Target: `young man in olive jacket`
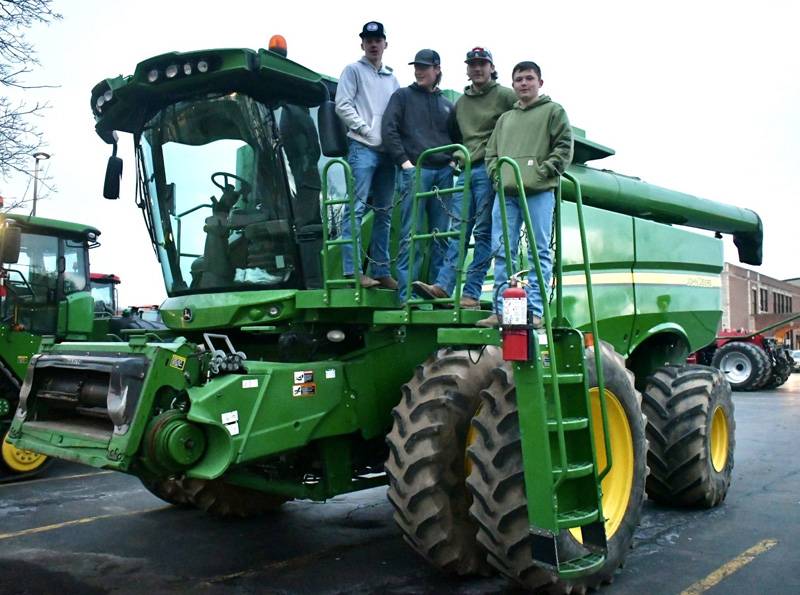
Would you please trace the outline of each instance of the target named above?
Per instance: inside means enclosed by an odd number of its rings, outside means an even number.
[[[572,130],[564,108],[539,92],[543,82],[540,68],[535,62],[525,61],[515,65],[512,74],[513,88],[518,98],[513,109],[499,118],[486,149],[486,161],[490,177],[499,184],[498,157],[507,156],[515,160],[520,169],[536,246],[546,287],[549,287],[552,269],[550,246],[555,194],[561,175],[572,160],[573,152]],[[493,207],[492,249],[495,258],[494,283],[496,300],[494,314],[478,322],[479,326],[491,327],[499,324],[498,314],[502,317],[502,300],[498,290],[508,281],[498,194]],[[514,259],[518,251],[521,229],[524,223],[518,200],[518,191],[513,174],[508,167],[502,174],[511,254]],[[529,274],[526,290],[531,323],[536,329],[542,326],[543,300],[535,275]],[[516,259],[512,264],[512,270],[518,270]]]
[[[450,144],[448,123],[453,104],[442,95],[438,85],[441,79],[441,61],[438,53],[430,48],[418,51],[412,63],[416,82],[407,87],[399,89],[392,95],[382,120],[383,147],[400,169],[401,217],[401,229],[397,265],[398,298],[401,303],[405,303],[409,273],[409,252],[416,165],[420,166],[419,191],[429,191],[434,188],[445,189],[453,187],[452,153],[434,153],[423,164],[418,163],[420,155],[427,149]],[[444,195],[439,198],[429,198],[419,201],[416,233],[447,232],[450,224],[449,215],[451,196]],[[434,280],[443,262],[448,245],[447,237],[433,240],[428,274]],[[415,260],[411,274],[414,279],[418,278],[424,254],[422,244],[415,244]],[[427,214],[427,229],[423,228],[423,221]]]
[[[517,98],[512,90],[498,84],[492,54],[487,48],[475,47],[466,54],[467,75],[471,82],[455,105],[452,135],[454,142],[461,142],[470,152],[472,168],[471,172],[466,240],[474,236],[473,259],[468,269],[461,300],[461,307],[477,308],[483,282],[491,262],[492,206],[495,194],[484,161],[487,143],[501,114],[511,109]],[[429,298],[442,298],[451,296],[456,284],[459,252],[459,239],[452,239],[449,245],[445,261],[433,285],[418,281],[413,284],[416,293]],[[452,215],[451,227],[456,230],[461,223],[462,194],[454,194],[450,211]],[[465,175],[462,171],[456,183],[460,186],[464,184]]]

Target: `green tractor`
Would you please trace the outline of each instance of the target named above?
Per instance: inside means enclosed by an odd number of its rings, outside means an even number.
[[[352,199],[352,178],[344,154],[343,132],[330,102],[337,82],[268,50],[226,49],[160,55],[139,63],[131,76],[106,79],[92,89],[91,104],[99,136],[113,146],[103,195],[118,198],[121,162],[116,156],[117,132],[132,133],[136,158],[136,196],[162,269],[168,297],[160,309],[165,323],[178,338],[165,343],[134,335],[127,342],[47,343],[31,361],[9,436],[16,447],[138,476],[146,488],[166,501],[224,516],[271,512],[290,499],[320,500],[385,483],[404,540],[436,567],[454,575],[498,570],[523,586],[581,590],[609,581],[629,550],[645,496],[670,505],[712,507],[725,499],[733,467],[735,426],[729,385],[717,370],[683,363],[688,354],[713,341],[720,318],[721,233],[733,234],[744,263],[760,264],[762,223],[754,212],[674,192],[586,164],[614,153],[576,131],[575,161],[562,180],[556,211],[554,288],[541,334],[522,321],[509,321],[499,330],[474,326],[490,312],[490,294],[479,311],[459,307],[459,291],[449,300],[413,300],[399,308],[393,291],[355,287],[341,275],[341,246],[351,241],[334,235],[336,209]],[[430,236],[414,233],[411,251],[424,250]],[[413,200],[448,199],[444,192],[418,193]],[[515,163],[506,159],[501,173],[519,178]],[[360,230],[362,245],[369,245],[370,215]],[[465,240],[465,228],[459,225],[445,234]],[[716,237],[687,230],[687,226],[718,232]]]
[[[89,226],[37,217],[3,214],[0,218],[0,292],[2,320],[0,324],[0,436],[6,437],[31,357],[39,351],[44,336],[47,341],[61,340],[78,341],[89,339],[93,331],[93,302],[89,289],[88,250],[95,244],[100,231]],[[41,471],[47,462],[47,456],[17,448],[3,439],[0,481],[20,479]]]

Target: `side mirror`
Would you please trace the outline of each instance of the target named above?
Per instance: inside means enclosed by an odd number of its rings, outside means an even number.
[[[18,262],[21,248],[21,229],[13,225],[7,225],[2,228],[0,240],[0,259],[3,264],[14,264]]]
[[[335,102],[328,100],[320,105],[318,112],[318,122],[322,153],[328,157],[343,157],[347,155],[348,149],[346,130],[344,125],[335,111]]]
[[[104,198],[109,199],[119,199],[120,183],[123,168],[123,162],[121,158],[114,156],[110,156],[108,162],[105,177],[103,191]]]

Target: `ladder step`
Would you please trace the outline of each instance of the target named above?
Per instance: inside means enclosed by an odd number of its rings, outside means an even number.
[[[562,421],[562,426],[564,431],[571,431],[580,430],[588,428],[588,418],[584,417],[575,417],[571,418],[564,418]],[[550,419],[547,421],[548,431],[557,431],[558,427],[557,421],[554,419]]]
[[[583,383],[583,374],[577,373],[563,373],[557,375],[559,385],[564,384],[579,384]],[[543,375],[543,382],[546,384],[553,384],[553,379],[552,375]]]
[[[340,239],[328,240],[326,243],[327,246],[339,245],[348,244],[352,244],[352,239],[350,238],[343,238],[345,239]]]
[[[563,474],[565,479],[573,479],[587,476],[593,472],[594,466],[592,462],[583,462],[581,463],[575,463],[569,464],[566,472],[564,475],[561,469],[553,469],[553,475],[554,479],[558,479]]]
[[[558,513],[557,520],[559,528],[571,528],[585,525],[598,519],[599,511],[596,509],[573,509],[575,510],[566,511]]]
[[[322,202],[323,206],[328,206],[340,204],[347,204],[351,201],[347,198],[343,198],[345,199],[329,199]]]
[[[558,573],[561,578],[576,578],[590,573],[600,568],[605,562],[606,558],[604,554],[598,553],[591,553],[584,556],[565,561],[559,561]]]

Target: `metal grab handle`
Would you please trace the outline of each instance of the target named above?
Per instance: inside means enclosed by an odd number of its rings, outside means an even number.
[[[323,199],[322,204],[323,208],[322,227],[323,237],[322,264],[326,294],[326,301],[330,300],[329,273],[329,249],[330,241],[329,218],[327,206],[333,202],[328,199],[329,183],[329,170],[335,165],[341,165],[343,169],[346,183],[346,198],[349,209],[349,214],[351,235],[350,242],[352,247],[354,263],[360,256],[358,249],[361,233],[360,227],[356,229],[354,202],[354,182],[351,168],[348,162],[342,158],[333,158],[324,165],[322,172],[322,186],[321,191]],[[354,274],[355,284],[355,291],[359,295],[362,288]]]
[[[558,380],[558,369],[551,322],[549,303],[546,297],[545,285],[529,211],[519,165],[511,158],[504,156],[497,160],[498,193],[502,224],[507,273],[510,279],[511,273],[511,260],[507,218],[505,204],[505,196],[502,175],[502,166],[507,165],[511,167],[514,175],[518,193],[518,199],[531,250],[536,278],[542,298],[543,316],[549,351],[554,406],[556,415],[559,463],[561,470],[558,478],[553,485],[554,492],[567,476],[568,467],[565,437]]]
[[[591,327],[594,341],[594,353],[602,421],[605,451],[606,451],[606,465],[602,471],[598,473],[598,477],[601,481],[609,472],[613,463],[608,427],[608,423],[600,340],[592,286],[590,264],[583,212],[582,193],[579,181],[571,174],[564,172],[563,177],[573,183],[575,190],[575,198],[581,244],[582,256],[583,260]]]

